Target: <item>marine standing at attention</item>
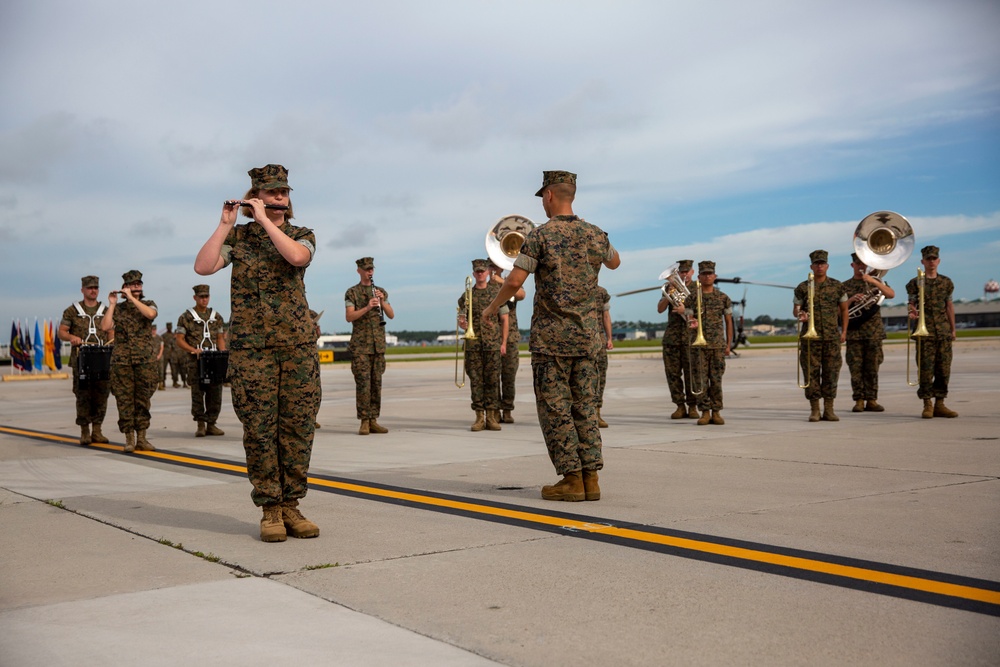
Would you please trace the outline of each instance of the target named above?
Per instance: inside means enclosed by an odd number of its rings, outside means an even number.
[[[394,311],[388,300],[387,291],[373,285],[374,263],[373,257],[364,257],[356,260],[360,282],[346,291],[345,296],[346,322],[353,324],[349,350],[352,354],[351,367],[356,387],[356,413],[360,423],[358,435],[389,433],[387,429],[377,423],[381,408],[382,377],[386,367],[385,359],[386,341],[385,318],[393,319]]]
[[[603,230],[575,215],[572,208],[576,190],[576,174],[565,171],[545,171],[541,188],[536,193],[549,220],[529,233],[500,292],[483,312],[484,322],[496,316],[502,306],[522,285],[529,274],[534,273],[536,284],[529,340],[536,407],[549,457],[562,480],[541,490],[542,499],[558,501],[600,500],[598,472],[603,467],[602,444],[597,418],[598,353],[602,340],[597,300],[599,271],[602,265],[615,270],[620,264],[620,257]]]
[[[956,337],[956,322],[952,296],[955,286],[951,279],[938,273],[940,261],[938,246],[926,246],[921,250],[924,273],[923,286],[923,303],[926,327],[930,336],[916,338],[917,353],[919,358],[918,383],[918,397],[923,400],[922,418],[955,418],[959,414],[945,406],[945,399],[948,395],[952,357],[952,344]],[[920,299],[920,280],[914,277],[906,285],[909,318],[917,319],[919,315]]]
[[[175,344],[185,356],[186,376],[195,379],[190,384],[192,417],[196,424],[195,437],[221,436],[225,433],[216,424],[221,411],[223,383],[203,385],[199,376],[199,358],[203,351],[210,350],[226,351],[225,328],[223,318],[213,309],[209,307],[210,295],[210,286],[205,284],[193,286],[195,306],[185,312],[178,318],[176,332],[173,336]]]
[[[224,202],[219,225],[197,255],[194,268],[199,275],[210,275],[232,264],[231,293],[232,315],[228,341],[230,375],[233,407],[244,428],[243,440],[253,503],[264,511],[259,533],[263,542],[285,541],[288,534],[302,539],[319,536],[319,527],[302,515],[297,506],[307,492],[307,478],[321,392],[316,323],[309,314],[304,277],[317,245],[312,229],[290,225],[293,215],[287,169],[278,164],[250,169],[251,187],[241,200]],[[251,223],[235,225],[239,208]]]

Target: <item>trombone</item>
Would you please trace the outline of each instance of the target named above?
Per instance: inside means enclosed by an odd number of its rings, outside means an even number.
[[[919,372],[921,356],[920,345],[919,339],[916,344],[916,364],[918,371],[918,378],[917,382],[910,382],[910,342],[911,338],[922,338],[929,337],[930,334],[926,326],[924,296],[925,284],[925,271],[921,268],[917,268],[917,275],[918,297],[918,318],[915,329],[911,331],[908,322],[907,327],[908,334],[907,337],[907,382],[908,386],[919,386]]]
[[[804,389],[809,388],[811,381],[811,340],[819,338],[819,335],[815,327],[814,306],[815,290],[815,277],[813,272],[808,273],[808,320],[809,324],[808,329],[805,334],[800,334],[797,339],[797,383],[799,388]],[[806,368],[805,366],[806,381],[803,385],[801,381],[799,372],[802,368],[801,359],[801,354],[802,340],[806,340]],[[801,331],[801,320],[798,324],[799,333]]]
[[[472,305],[473,295],[472,291],[474,280],[468,275],[465,282],[465,295],[467,327],[465,334],[459,337],[460,327],[456,320],[456,331],[455,376],[454,380],[456,387],[461,388],[465,386],[465,378],[464,357],[462,363],[461,374],[459,371],[459,360],[462,349],[461,341],[468,340],[475,340],[478,338],[474,330],[473,317],[473,309]],[[458,307],[458,315],[462,315],[462,308]]]
[[[704,336],[703,328],[702,288],[700,281],[696,283],[696,306],[695,319],[697,323],[697,332],[695,340],[690,343],[691,348],[703,348],[707,346],[707,342]],[[692,386],[691,395],[699,395],[705,392],[705,382],[704,355],[701,355],[698,366],[701,371],[700,376],[700,387],[696,392]],[[695,350],[689,350],[689,370],[692,381],[692,385],[695,385],[694,379],[696,375],[693,362]]]

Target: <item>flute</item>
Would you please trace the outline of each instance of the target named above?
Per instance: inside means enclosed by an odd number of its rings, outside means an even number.
[[[223,203],[228,206],[250,206],[245,201],[239,200],[227,200]],[[288,210],[289,207],[285,205],[265,205],[264,209],[281,210]]]

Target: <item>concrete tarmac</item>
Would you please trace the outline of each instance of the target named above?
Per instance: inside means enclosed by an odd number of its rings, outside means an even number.
[[[323,367],[323,402],[310,472],[319,480],[300,507],[322,529],[319,538],[264,544],[246,476],[219,468],[244,464],[240,427],[225,390],[221,437],[195,438],[188,390],[169,388],[154,395],[151,433],[158,455],[123,455],[118,448],[79,447],[70,381],[0,382],[0,666],[45,666],[202,664],[615,666],[644,665],[998,665],[1000,657],[1000,339],[970,339],[956,343],[949,404],[960,418],[921,420],[916,390],[906,385],[905,344],[887,344],[879,394],[886,413],[851,413],[849,372],[841,369],[837,422],[807,423],[808,405],[796,383],[794,349],[751,347],[726,363],[724,427],[674,419],[658,350],[612,356],[603,411],[605,464],[600,502],[553,503],[540,500],[539,487],[556,481],[535,417],[528,358],[522,359],[514,424],[495,432],[470,433],[469,388],[455,388],[453,361],[391,361],[384,377],[383,435],[357,436],[353,380],[347,365]],[[104,432],[120,447],[113,396]],[[928,577],[955,595],[917,590]],[[808,572],[810,562],[839,563],[833,573]],[[757,555],[780,554],[781,563],[761,566]],[[712,556],[697,550],[705,543],[722,544]]]

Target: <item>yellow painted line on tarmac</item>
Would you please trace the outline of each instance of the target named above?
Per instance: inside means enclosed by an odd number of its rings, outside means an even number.
[[[614,537],[621,542],[663,546],[686,552],[707,554],[750,563],[757,563],[793,571],[815,573],[832,577],[870,583],[996,606],[1000,616],[1000,591],[910,575],[739,546],[618,526],[553,514],[493,505],[483,502],[439,497],[414,491],[371,486],[355,482],[309,476],[308,483],[315,487],[344,491],[355,495],[396,500],[430,508],[441,508],[516,522],[558,528],[568,531]],[[136,455],[199,468],[246,474],[246,466],[216,460],[159,451],[134,453]],[[77,444],[79,439],[4,426],[0,426],[1,433],[62,443]],[[91,447],[120,452],[122,445],[94,443]]]

